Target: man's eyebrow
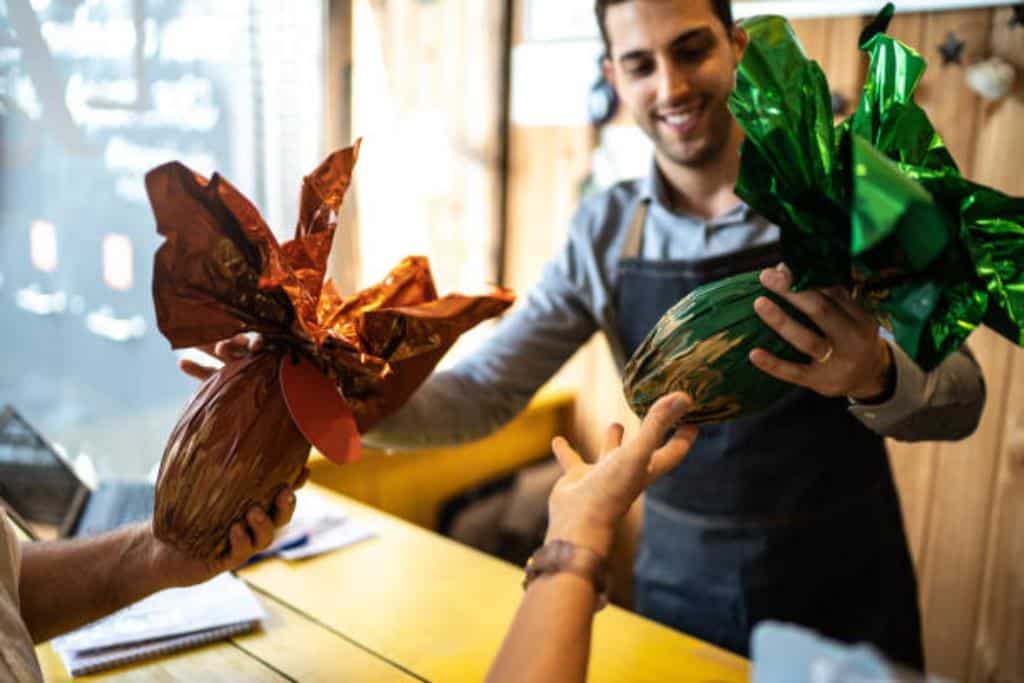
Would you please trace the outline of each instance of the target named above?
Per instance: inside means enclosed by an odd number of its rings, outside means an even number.
[[[677,48],[682,46],[695,38],[705,36],[711,34],[711,28],[704,26],[683,32],[671,41],[669,48]],[[621,54],[618,59],[620,62],[647,57],[651,51],[644,49],[637,49]]]
[[[670,44],[670,48],[676,48],[683,47],[685,43],[687,43],[696,38],[712,37],[712,30],[708,27],[704,26],[687,31],[679,35]]]

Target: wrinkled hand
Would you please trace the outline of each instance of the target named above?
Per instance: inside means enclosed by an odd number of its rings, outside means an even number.
[[[308,474],[307,469],[300,477],[294,488],[284,488],[277,495],[269,513],[255,506],[250,508],[243,521],[236,522],[229,530],[229,547],[225,554],[211,561],[196,559],[161,541],[153,535],[151,526],[147,524],[145,530],[150,559],[151,570],[166,587],[188,586],[204,582],[225,571],[230,571],[241,567],[254,555],[266,549],[272,541],[276,529],[289,523],[294,513],[296,501],[294,491],[304,484]]]
[[[214,358],[225,363],[244,358],[259,351],[263,348],[263,338],[259,335],[238,334],[231,338],[198,348]],[[198,363],[192,360],[183,358],[178,361],[179,368],[186,374],[199,380],[204,381],[216,372],[219,368]]]
[[[566,540],[607,557],[616,526],[642,491],[659,477],[681,463],[697,436],[697,427],[690,425],[678,427],[666,443],[666,436],[691,405],[686,394],[673,393],[658,400],[649,411],[636,435],[623,445],[623,426],[615,424],[608,427],[602,450],[604,454],[596,464],[587,464],[563,437],[557,437],[551,444],[564,473],[556,484],[549,499],[549,519],[548,540]]]
[[[856,302],[845,289],[811,290],[796,293],[792,292],[792,274],[783,263],[775,268],[762,271],[760,281],[763,286],[777,294],[807,316],[825,335],[811,330],[792,319],[776,304],[766,297],[759,297],[754,303],[754,309],[762,321],[798,350],[816,360],[806,364],[785,361],[762,349],[754,349],[749,356],[752,363],[762,371],[780,380],[807,388],[828,397],[847,396],[856,400],[869,400],[884,393],[892,357],[888,345],[879,335],[879,323]]]

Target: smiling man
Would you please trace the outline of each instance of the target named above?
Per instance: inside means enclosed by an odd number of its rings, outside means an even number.
[[[655,145],[660,169],[673,186],[695,186],[709,191],[679,193],[679,199],[691,201],[699,213],[715,215],[712,199],[722,201],[728,210],[737,201],[731,195],[735,163],[743,137],[741,130],[726,106],[735,82],[735,68],[747,43],[746,33],[733,26],[728,1],[689,2],[684,12],[679,12],[679,3],[651,1],[598,3],[597,11],[606,47],[605,74],[638,124]]]
[[[823,335],[799,325],[763,297],[754,304],[758,315],[794,346],[816,360],[804,365],[784,362],[759,349],[750,355],[751,364],[801,388],[761,415],[705,427],[683,464],[657,481],[645,496],[635,572],[635,608],[642,614],[739,653],[747,653],[752,627],[765,618],[795,622],[842,641],[872,641],[893,658],[919,668],[923,660],[915,578],[883,437],[907,440],[953,440],[968,436],[978,423],[985,396],[980,368],[965,349],[926,375],[898,348],[880,337],[877,323],[840,291],[790,293],[791,276],[780,262],[779,229],[747,207],[734,193],[743,133],[726,106],[747,41],[726,0],[598,0],[595,11],[606,46],[605,71],[623,103],[656,147],[649,176],[621,183],[580,206],[565,245],[522,305],[506,318],[480,350],[448,371],[435,373],[404,408],[365,437],[373,445],[400,450],[482,438],[521,412],[535,392],[598,330],[605,334],[620,369],[665,311],[696,286],[740,272],[763,269],[762,283],[808,315]],[[639,526],[638,515],[631,515],[624,533]],[[244,339],[226,352],[244,351]],[[186,370],[202,376],[204,369],[191,365]]]

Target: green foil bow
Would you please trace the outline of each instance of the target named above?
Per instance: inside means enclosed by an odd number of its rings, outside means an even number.
[[[756,17],[742,24],[751,39],[738,68],[737,85],[728,105],[746,133],[736,191],[751,207],[780,226],[785,258],[795,275],[797,289],[845,284],[893,331],[897,343],[927,371],[960,346],[974,329],[983,323],[1017,344],[1024,345],[1024,198],[1014,198],[963,178],[942,140],[912,96],[927,66],[919,53],[884,33],[894,12],[889,3],[863,33],[859,44],[871,60],[858,110],[841,124],[833,125],[830,90],[822,69],[806,56],[786,19],[774,16]]]

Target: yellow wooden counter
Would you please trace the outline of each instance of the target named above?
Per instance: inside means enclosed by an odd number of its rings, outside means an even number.
[[[308,486],[375,528],[377,537],[329,554],[293,564],[273,559],[243,570],[240,574],[261,596],[270,616],[262,632],[86,680],[172,681],[456,681],[482,681],[521,598],[521,569],[313,484]],[[609,606],[596,617],[590,680],[616,682],[747,681],[749,668],[745,660],[617,608]],[[68,680],[58,660],[46,646],[39,649],[48,681]]]
[[[374,524],[380,536],[347,549],[295,564],[276,561],[263,563],[241,572],[251,585],[276,597],[319,622],[430,681],[482,681],[521,598],[521,569],[315,486],[322,495],[332,496],[354,516]],[[591,668],[591,681],[743,681],[748,676],[745,660],[611,606],[597,616]]]

